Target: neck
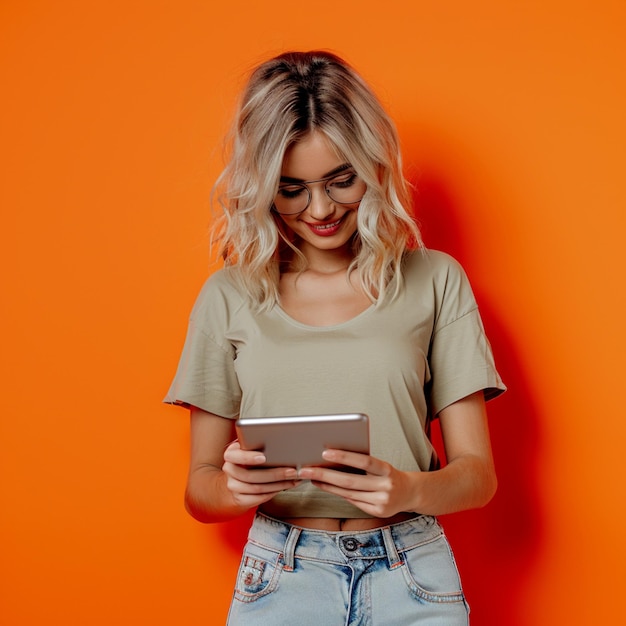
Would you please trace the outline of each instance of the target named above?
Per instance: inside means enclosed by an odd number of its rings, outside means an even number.
[[[322,274],[332,274],[346,271],[350,264],[354,260],[354,256],[350,246],[343,246],[342,248],[334,250],[320,250],[311,246],[303,245],[301,250],[307,261],[307,270],[313,271]]]

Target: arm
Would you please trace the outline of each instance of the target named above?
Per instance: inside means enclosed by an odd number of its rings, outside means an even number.
[[[250,469],[246,467],[261,463],[265,460],[262,454],[252,451],[242,451],[235,440],[234,421],[202,410],[191,406],[191,443],[189,472],[185,496],[185,508],[195,519],[205,523],[227,521],[270,499],[278,492],[296,486],[296,471],[292,468]]]
[[[424,482],[419,504],[424,508],[433,511],[435,515],[455,512],[484,506],[492,499],[497,487],[497,481],[491,448],[484,394],[480,391],[452,404],[441,411],[439,416],[447,461],[447,465],[439,471],[423,473]]]
[[[483,506],[493,497],[497,484],[488,430],[484,397],[482,391],[471,395],[445,408],[439,415],[448,463],[443,469],[430,472],[401,472],[388,463],[372,457],[343,451],[328,450],[323,454],[327,459],[365,470],[366,476],[353,475],[320,468],[307,468],[300,471],[299,478],[312,478],[319,488],[343,497],[370,515],[385,518],[402,511],[411,511],[431,515],[440,515]]]

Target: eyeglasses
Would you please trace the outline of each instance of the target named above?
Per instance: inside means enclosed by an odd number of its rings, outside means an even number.
[[[273,209],[278,213],[284,215],[290,215],[303,212],[310,205],[312,194],[309,185],[313,184],[324,183],[324,190],[329,199],[333,202],[344,205],[355,204],[361,201],[367,188],[366,184],[352,169],[322,179],[292,183],[285,183],[280,185],[274,200]]]

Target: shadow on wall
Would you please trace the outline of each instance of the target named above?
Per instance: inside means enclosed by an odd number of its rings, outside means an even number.
[[[252,524],[254,517],[254,511],[251,511],[239,517],[216,525],[220,536],[221,544],[232,550],[237,563],[237,565],[240,558],[247,539],[248,531]],[[233,577],[233,585],[234,583],[234,575]]]
[[[537,474],[539,425],[529,388],[506,327],[495,315],[486,296],[476,292],[486,330],[495,352],[498,369],[509,389],[506,394],[489,404],[490,427],[499,480],[499,488],[494,500],[484,509],[442,517],[442,521],[454,549],[474,621],[482,626],[517,626],[523,623],[520,609],[523,605],[526,583],[540,546],[542,517],[537,490]],[[466,244],[455,219],[460,208],[451,201],[443,183],[423,171],[415,201],[426,243],[429,247],[446,251],[464,264]],[[229,547],[239,559],[253,515],[248,514],[226,524],[217,524],[222,545]],[[435,426],[434,437],[436,445],[441,448],[440,434]],[[469,249],[473,242],[466,242]]]
[[[475,289],[484,324],[495,354],[498,369],[508,389],[507,393],[488,404],[491,434],[499,482],[498,492],[492,502],[483,509],[442,517],[441,521],[454,549],[467,597],[471,607],[473,621],[484,626],[516,626],[523,623],[524,595],[527,581],[540,548],[542,532],[542,515],[537,487],[540,428],[530,389],[515,350],[506,321],[498,319],[487,297]],[[465,242],[455,217],[460,209],[452,200],[448,188],[441,180],[422,172],[415,202],[427,246],[448,252],[463,264],[472,241]]]

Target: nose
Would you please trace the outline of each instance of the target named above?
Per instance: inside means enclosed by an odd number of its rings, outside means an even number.
[[[318,221],[324,221],[329,219],[334,214],[336,207],[332,200],[326,192],[324,186],[317,186],[310,188],[311,198],[307,211],[310,217]]]

